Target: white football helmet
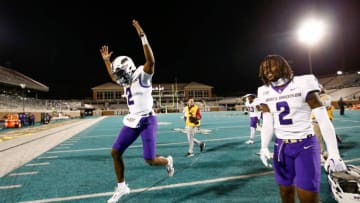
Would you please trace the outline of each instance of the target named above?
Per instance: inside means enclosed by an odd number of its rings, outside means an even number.
[[[119,56],[113,60],[112,65],[112,72],[115,76],[118,84],[123,85],[127,85],[131,84],[132,78],[132,76],[136,69],[136,67],[131,58],[127,56]]]
[[[360,168],[357,167],[352,165],[347,165],[347,171],[343,172],[330,172],[328,175],[328,182],[333,196],[335,200],[339,203],[360,203]]]

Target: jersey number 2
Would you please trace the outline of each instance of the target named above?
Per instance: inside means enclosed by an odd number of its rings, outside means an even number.
[[[133,99],[132,101],[132,95],[131,90],[128,86],[128,88],[126,88],[127,104],[129,105],[133,105],[134,103]]]
[[[276,105],[277,111],[281,111],[281,113],[279,115],[279,121],[281,125],[289,125],[293,123],[292,120],[293,119],[286,119],[285,117],[290,113],[290,109],[288,103],[284,101],[276,103]]]

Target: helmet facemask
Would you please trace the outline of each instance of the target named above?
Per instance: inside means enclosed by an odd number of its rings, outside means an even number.
[[[132,80],[132,76],[136,69],[136,68],[131,58],[126,56],[118,56],[112,63],[112,73],[116,78],[116,82],[121,85],[125,86],[126,85],[130,85]]]

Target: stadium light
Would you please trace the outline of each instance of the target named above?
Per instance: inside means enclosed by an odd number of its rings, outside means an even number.
[[[22,100],[23,114],[25,111],[25,92],[26,84],[25,83],[21,83],[19,84],[22,89]]]
[[[306,44],[308,49],[309,73],[312,74],[312,62],[311,53],[312,49],[323,37],[325,33],[325,24],[319,20],[315,19],[307,19],[309,20],[304,21],[299,28],[298,33],[299,41]]]

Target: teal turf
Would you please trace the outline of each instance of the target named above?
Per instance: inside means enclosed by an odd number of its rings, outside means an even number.
[[[249,119],[246,114],[235,112],[203,112],[203,118],[201,128],[211,130],[210,134],[196,134],[197,139],[206,141],[206,150],[200,154],[199,147],[195,145],[195,156],[190,158],[185,157],[188,146],[185,134],[175,131],[176,128],[184,128],[184,122],[180,113],[172,114],[158,114],[158,121],[157,154],[166,156],[172,154],[175,164],[175,174],[172,178],[167,177],[165,167],[148,166],[142,158],[142,147],[140,138],[125,152],[124,159],[126,167],[126,180],[132,192],[128,195],[121,198],[121,202],[237,202],[280,202],[279,193],[272,170],[264,168],[259,158],[255,153],[260,149],[259,131],[256,135],[255,144],[246,146],[245,142],[249,135]],[[5,189],[0,189],[0,202],[8,203],[39,200],[45,202],[50,202],[54,198],[67,198],[70,200],[60,199],[64,202],[105,202],[110,197],[116,182],[110,151],[113,142],[122,124],[122,116],[109,116],[100,122],[76,135],[72,138],[34,159],[28,164],[43,163],[47,161],[48,165],[32,166],[23,166],[5,176],[0,179],[0,186],[15,185],[23,185],[19,188]],[[360,138],[360,111],[349,111],[342,117],[335,111],[335,125],[337,133],[343,137],[343,143],[339,147],[344,160],[349,160],[348,164],[360,165]],[[328,203],[334,202],[329,191],[325,174],[322,173],[321,200]],[[13,173],[37,171],[36,175],[12,176]],[[57,158],[43,159],[50,156],[57,156]],[[90,195],[84,198],[80,195]]]

